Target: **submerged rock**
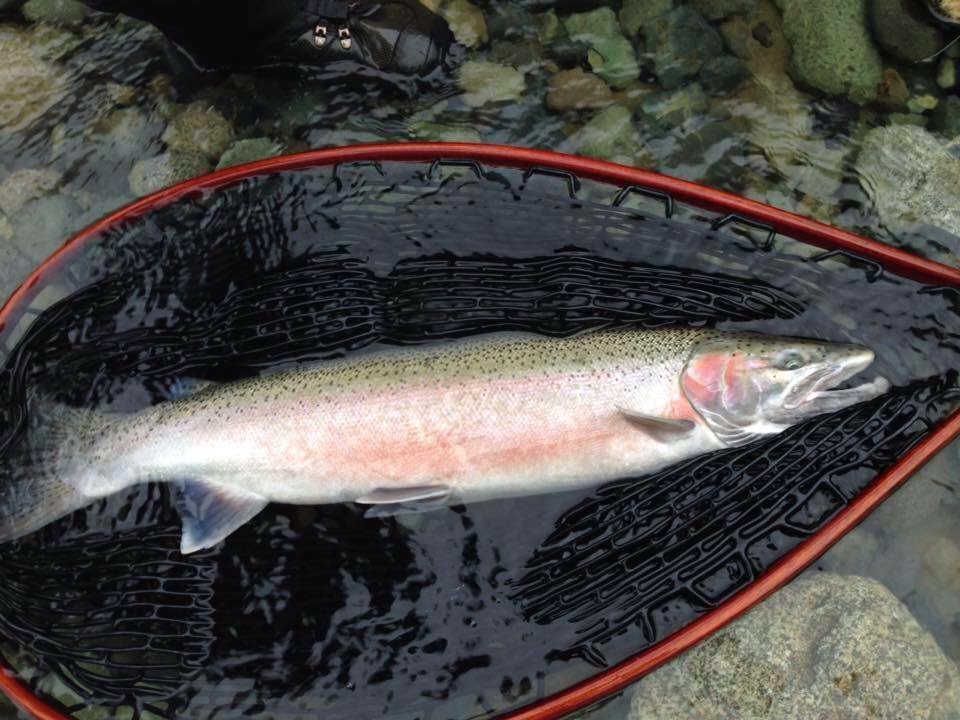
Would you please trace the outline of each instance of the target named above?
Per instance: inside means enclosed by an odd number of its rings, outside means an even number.
[[[598,76],[592,73],[586,72],[580,68],[575,68],[559,72],[550,78],[546,98],[546,104],[549,109],[556,111],[563,111],[573,109],[590,109],[605,108],[614,102],[614,95],[609,86]]]
[[[173,118],[163,135],[162,139],[173,153],[192,154],[199,154],[211,160],[219,158],[234,141],[235,134],[232,126],[226,118],[207,103],[200,100],[187,106]]]
[[[196,153],[182,153],[166,152],[155,157],[142,160],[136,163],[131,170],[129,176],[130,189],[135,196],[143,196],[174,184],[205,173],[210,170],[210,163],[204,156]]]
[[[896,230],[911,224],[921,223],[938,227],[958,237],[954,252],[960,244],[960,161],[933,135],[922,128],[909,125],[895,125],[871,130],[865,137],[856,165],[862,186],[874,203],[881,220],[887,227]]]
[[[881,48],[895,58],[908,62],[917,62],[935,54],[946,44],[941,31],[930,23],[931,15],[921,0],[868,0],[868,9],[874,37]]]
[[[69,235],[76,218],[81,214],[81,210],[75,201],[62,194],[41,197],[28,203],[14,219],[14,236],[13,241],[20,251],[34,263],[39,263],[59,247]]]
[[[583,43],[589,46],[588,59],[592,70],[613,87],[624,87],[639,78],[640,71],[634,46],[623,34],[616,15],[612,9],[604,7],[588,12],[569,15],[563,23],[571,41]]]
[[[281,145],[268,138],[255,138],[237,141],[226,150],[217,164],[216,169],[221,169],[232,166],[246,163],[278,155],[282,149]]]
[[[74,26],[82,24],[90,12],[87,6],[77,0],[29,0],[22,8],[22,12],[27,19],[34,22],[47,22],[55,25]]]
[[[486,61],[466,61],[459,69],[458,77],[459,85],[464,91],[463,99],[469,106],[478,107],[490,103],[511,101],[519,99],[525,90],[525,80],[523,74],[512,66]]]
[[[744,617],[641,682],[632,698],[631,720],[662,720],[669,717],[690,720],[781,720],[821,720],[832,717],[847,720],[954,720],[960,707],[960,671],[890,591],[873,579],[820,573],[805,576],[775,594]]]
[[[625,0],[619,15],[620,23],[625,33],[629,36],[634,36],[653,20],[670,12],[673,6],[673,0]]]
[[[0,182],[0,210],[11,217],[18,213],[24,205],[45,195],[58,186],[63,176],[57,171],[50,169],[24,169],[13,173]]]
[[[437,9],[438,13],[445,19],[458,42],[470,48],[476,48],[485,45],[489,39],[488,27],[483,11],[477,6],[467,0],[451,0],[441,3]]]
[[[789,73],[799,82],[830,95],[846,96],[857,104],[867,103],[874,98],[883,70],[881,57],[870,36],[864,0],[776,0],[782,12],[784,32],[793,49]]]
[[[633,121],[632,112],[624,106],[614,105],[597,114],[570,139],[574,151],[584,155],[631,164],[635,164],[641,151],[641,144],[638,132]]]
[[[0,132],[13,133],[19,132],[43,116],[54,106],[65,101],[69,94],[69,75],[63,68],[38,57],[34,54],[29,35],[11,26],[0,26],[0,116]]]
[[[651,55],[655,73],[662,87],[668,90],[675,89],[697,76],[706,62],[721,55],[724,43],[717,31],[697,12],[691,6],[679,6],[666,15],[655,18],[644,29],[647,52]]]

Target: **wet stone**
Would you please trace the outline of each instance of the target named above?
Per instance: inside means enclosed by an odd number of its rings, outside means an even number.
[[[614,105],[597,114],[570,139],[576,152],[588,156],[614,160],[630,164],[635,163],[641,147],[639,135],[634,123],[631,111],[626,107]]]
[[[937,137],[919,127],[897,125],[871,130],[865,137],[856,165],[864,189],[874,202],[881,221],[895,231],[916,223],[929,224],[957,236],[957,245],[953,249],[960,247],[960,162]]]
[[[625,0],[619,14],[620,23],[625,33],[629,36],[633,36],[642,30],[645,26],[656,18],[663,16],[670,12],[673,6],[673,0]]]
[[[905,62],[917,62],[936,54],[946,43],[941,31],[930,22],[931,18],[928,11],[921,2],[912,3],[901,0],[868,0],[868,12],[874,37],[881,49],[892,57]]]
[[[464,91],[463,99],[469,106],[478,107],[491,103],[505,102],[520,99],[525,89],[525,82],[523,74],[512,66],[486,61],[466,61],[459,69],[458,81],[460,86]]]
[[[57,104],[65,100],[69,92],[69,74],[56,64],[37,57],[29,35],[12,26],[0,26],[0,119],[0,132],[14,133],[44,117],[48,111]]]
[[[820,720],[824,718],[954,720],[960,703],[960,671],[890,591],[874,579],[818,573],[805,576],[781,590],[738,621],[639,683],[632,700],[630,720],[660,720],[668,717],[689,720],[724,720],[735,717],[756,720]]]
[[[44,22],[56,25],[69,26],[76,26],[82,24],[90,12],[87,6],[77,0],[30,0],[22,6],[23,15],[32,22]]]
[[[691,6],[679,6],[666,15],[655,18],[644,30],[647,52],[653,63],[653,71],[662,87],[668,90],[677,88],[696,77],[707,61],[716,57],[722,53],[723,43],[719,33]]]
[[[6,177],[0,184],[0,210],[11,217],[17,214],[26,204],[43,196],[58,186],[62,177],[60,173],[51,169],[22,169]]]
[[[633,44],[624,36],[615,13],[609,8],[600,8],[594,11],[570,15],[563,22],[571,40],[589,45],[588,58],[592,70],[613,87],[622,87],[639,78],[640,70]]]
[[[476,48],[485,45],[489,39],[487,21],[481,8],[466,0],[450,0],[439,5],[438,12],[448,23],[457,41],[470,48]]]
[[[252,138],[238,141],[231,145],[221,157],[216,167],[217,170],[232,166],[243,164],[278,155],[282,149],[280,144],[268,138]]]
[[[580,68],[575,68],[557,73],[550,79],[546,99],[546,104],[549,109],[556,111],[562,111],[574,109],[594,109],[607,107],[614,102],[613,93],[607,84],[598,76],[592,73],[586,72]]]
[[[211,160],[219,158],[234,141],[234,130],[228,120],[205,101],[197,101],[187,106],[175,116],[163,134],[162,138],[172,152],[201,154]]]
[[[136,163],[131,170],[129,176],[129,183],[131,191],[136,197],[146,195],[179,182],[205,173],[210,170],[210,165],[204,156],[194,153],[182,153],[166,152],[155,157],[142,160]]]
[[[728,55],[721,55],[706,61],[700,73],[699,79],[705,89],[712,93],[723,94],[731,91],[750,76],[750,72],[744,62],[738,58]]]

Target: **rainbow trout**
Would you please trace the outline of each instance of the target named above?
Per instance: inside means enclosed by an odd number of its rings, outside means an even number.
[[[496,335],[438,345],[373,353],[203,389],[130,415],[100,414],[34,399],[29,412],[37,419],[28,438],[31,469],[24,491],[0,496],[0,542],[20,537],[96,500],[139,483],[162,480],[181,483],[177,504],[183,520],[182,551],[188,553],[217,544],[272,501],[299,504],[355,502],[386,510],[532,494],[587,486],[618,477],[649,473],[675,462],[779,432],[804,419],[876,397],[890,387],[882,377],[844,390],[835,388],[871,364],[874,352],[861,346],[699,329],[603,331],[564,339],[522,335]]]

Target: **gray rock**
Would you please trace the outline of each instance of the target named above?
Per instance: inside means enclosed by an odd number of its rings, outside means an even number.
[[[74,228],[75,220],[80,216],[82,211],[74,201],[63,195],[53,195],[40,198],[28,203],[14,219],[14,236],[13,241],[19,250],[34,263],[39,263],[61,246]]]
[[[960,97],[954,96],[949,96],[938,103],[937,107],[933,110],[931,118],[931,127],[936,130],[942,132],[950,138],[960,135]]]
[[[197,101],[187,106],[173,118],[162,137],[172,153],[191,154],[200,154],[211,160],[217,160],[234,141],[235,134],[233,128],[227,119],[208,104],[202,101]]]
[[[564,25],[571,40],[589,45],[588,60],[594,72],[615,88],[624,87],[639,78],[640,71],[634,46],[623,34],[616,15],[612,9],[604,7],[588,12],[569,15],[564,21]]]
[[[887,588],[872,579],[818,573],[807,575],[783,589],[729,627],[639,683],[632,701],[630,720],[666,720],[679,717],[688,720],[822,720],[826,717],[847,720],[956,720],[960,711],[960,671]]]
[[[227,149],[218,162],[216,169],[221,169],[232,166],[246,163],[278,155],[282,149],[280,144],[268,138],[256,138],[237,141]]]
[[[746,15],[752,12],[756,5],[755,0],[693,0],[693,5],[703,16],[709,20],[714,21],[720,20],[735,15]]]
[[[166,152],[155,157],[142,160],[136,163],[131,170],[129,176],[129,184],[132,192],[136,197],[146,195],[192,177],[206,173],[210,170],[210,163],[204,156],[196,153],[182,153]]]
[[[895,58],[908,62],[917,62],[935,54],[946,44],[943,35],[939,29],[931,24],[931,17],[921,2],[912,5],[901,0],[868,0],[868,10],[874,37],[881,48]]]
[[[45,22],[56,25],[69,26],[77,26],[83,23],[90,11],[87,6],[77,0],[29,0],[22,8],[22,12],[27,19],[34,22]]]
[[[0,26],[0,126],[0,132],[13,134],[21,131],[41,118],[53,107],[67,98],[70,87],[70,76],[63,68],[36,56],[33,50],[29,35],[12,26]]]
[[[673,0],[625,0],[619,15],[620,23],[625,33],[631,37],[635,35],[648,23],[659,17],[663,16],[670,12],[673,6]]]
[[[22,169],[12,174],[0,182],[0,211],[11,217],[15,216],[24,205],[43,196],[58,186],[62,177],[60,173],[51,169]]]
[[[881,220],[887,227],[895,231],[916,223],[928,224],[942,229],[956,236],[960,247],[960,160],[953,156],[937,138],[922,128],[906,125],[897,125],[870,130],[865,137],[856,165],[863,187],[874,203]]]
[[[512,66],[484,61],[466,61],[460,66],[458,74],[458,83],[464,91],[463,99],[469,106],[478,107],[491,103],[513,101],[519,99],[525,91],[525,80],[523,74]]]
[[[879,53],[874,45],[867,27],[865,0],[776,0],[782,12],[784,31],[792,47],[791,74],[798,82],[831,95],[844,95],[862,105],[873,99],[882,74],[883,66]]]
[[[668,90],[677,88],[697,76],[706,62],[722,53],[724,43],[717,31],[692,7],[684,5],[676,8],[666,15],[655,18],[644,27],[647,53],[651,56],[656,76],[661,86]]]

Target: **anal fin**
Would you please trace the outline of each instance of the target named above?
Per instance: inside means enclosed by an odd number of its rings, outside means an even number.
[[[445,507],[452,489],[444,485],[434,485],[432,486],[415,486],[399,488],[378,488],[363,496],[356,499],[357,503],[371,506],[364,512],[365,517],[390,517],[400,515],[425,512]]]
[[[269,503],[268,499],[254,493],[234,487],[209,481],[188,481],[183,483],[176,504],[182,520],[181,553],[187,554],[216,545],[254,517]]]

